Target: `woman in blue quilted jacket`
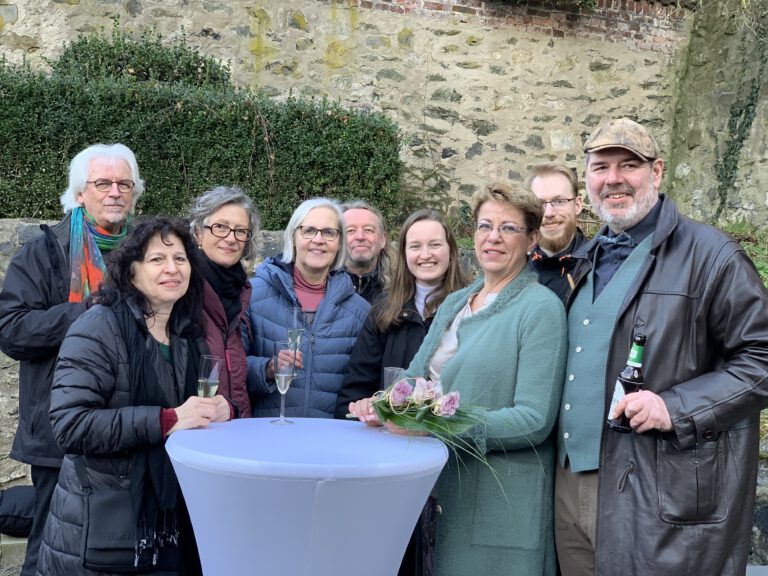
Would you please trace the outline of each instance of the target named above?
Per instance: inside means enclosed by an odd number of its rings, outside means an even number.
[[[351,352],[369,309],[369,304],[355,292],[351,281],[343,269],[346,247],[342,212],[338,202],[325,198],[314,198],[304,202],[294,211],[285,230],[282,257],[269,257],[256,270],[248,313],[252,339],[248,347],[248,370],[247,385],[254,417],[273,417],[279,415],[280,397],[276,388],[271,357],[276,342],[288,340],[288,331],[294,321],[294,309],[300,308],[300,321],[304,331],[300,349],[296,356],[296,375],[286,396],[286,417],[333,417],[337,396],[342,384]]]

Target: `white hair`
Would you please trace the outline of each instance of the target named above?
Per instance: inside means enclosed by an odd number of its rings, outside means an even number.
[[[131,213],[135,208],[136,204],[144,189],[144,181],[140,178],[138,165],[134,154],[129,148],[122,144],[117,143],[112,145],[95,144],[88,147],[76,155],[70,163],[68,187],[61,196],[60,200],[65,214],[81,204],[77,201],[77,196],[84,191],[88,178],[91,160],[98,159],[110,163],[115,163],[119,160],[125,162],[130,169],[134,186],[132,194],[132,202]]]
[[[294,233],[312,209],[324,207],[333,210],[336,214],[339,233],[339,248],[335,258],[331,265],[331,269],[336,270],[342,268],[346,259],[346,249],[345,228],[343,224],[343,213],[341,207],[337,201],[331,199],[319,197],[321,198],[313,198],[305,201],[296,208],[289,221],[284,232],[282,261],[288,263],[293,261],[295,257]]]

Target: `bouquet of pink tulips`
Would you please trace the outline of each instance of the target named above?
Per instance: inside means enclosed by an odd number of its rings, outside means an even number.
[[[403,378],[384,390],[377,392],[373,398],[372,405],[381,423],[389,422],[412,433],[428,433],[438,438],[454,450],[461,450],[485,462],[485,456],[479,451],[476,443],[471,438],[469,432],[482,421],[482,408],[460,408],[460,393],[456,391],[444,393],[440,383],[422,378]]]

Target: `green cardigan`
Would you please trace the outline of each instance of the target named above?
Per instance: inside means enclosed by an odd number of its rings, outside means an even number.
[[[563,381],[567,341],[566,317],[562,303],[552,291],[538,284],[536,275],[525,269],[507,285],[491,305],[462,321],[458,329],[458,351],[443,367],[441,378],[444,389],[461,391],[461,402],[483,406],[489,410],[484,422],[474,434],[496,472],[496,477],[482,464],[470,457],[450,458],[438,482],[438,500],[440,508],[435,558],[435,574],[442,576],[464,576],[468,574],[488,574],[555,575],[555,560],[553,531],[554,449],[550,436],[559,408]],[[428,376],[429,361],[446,331],[471,294],[479,291],[484,283],[482,277],[469,287],[450,295],[439,308],[431,329],[407,371],[409,376]]]

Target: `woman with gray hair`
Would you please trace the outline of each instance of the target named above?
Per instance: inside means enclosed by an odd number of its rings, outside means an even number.
[[[300,309],[299,321],[305,333],[296,360],[297,373],[285,399],[287,416],[320,417],[333,418],[337,394],[341,387],[351,351],[368,312],[369,304],[355,292],[348,275],[343,270],[346,248],[342,212],[338,202],[325,198],[314,198],[303,202],[293,213],[284,233],[283,252],[281,258],[269,258],[257,268],[248,313],[253,340],[248,351],[248,388],[254,417],[277,416],[280,400],[276,387],[271,357],[276,343],[288,340],[288,330],[293,327],[295,309]]]
[[[252,201],[240,188],[220,186],[206,192],[194,200],[189,212],[190,225],[197,242],[205,256],[203,270],[204,290],[203,322],[205,330],[205,339],[211,353],[224,359],[223,368],[219,375],[218,393],[228,399],[234,407],[236,417],[249,417],[251,412],[246,385],[247,366],[243,335],[247,330],[245,315],[251,295],[251,287],[241,261],[254,253],[257,248],[257,236],[259,228],[259,215]]]

